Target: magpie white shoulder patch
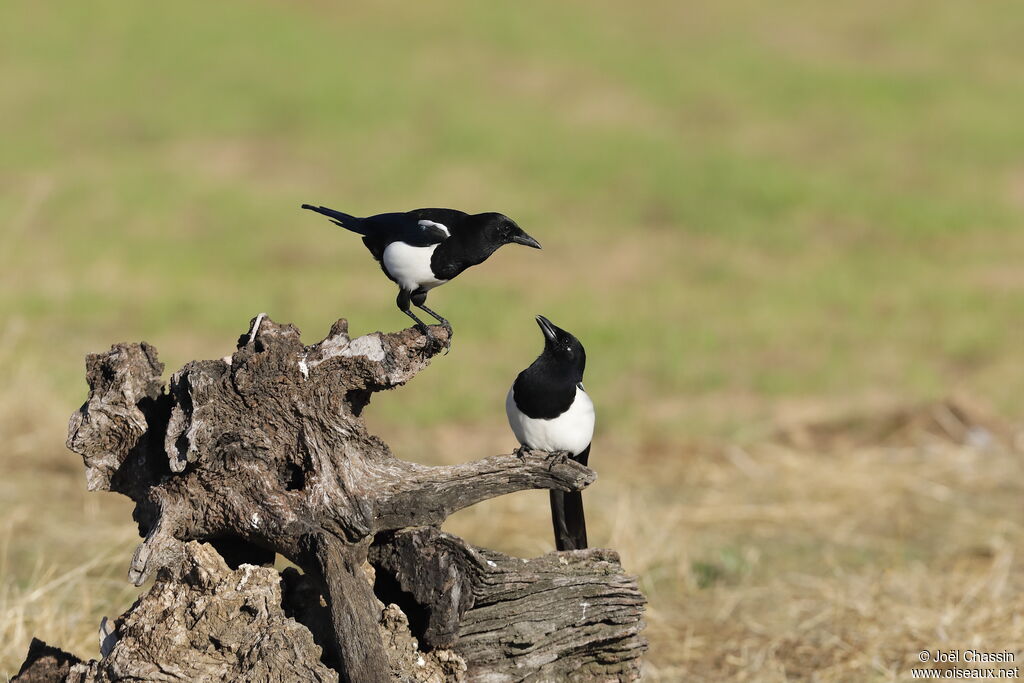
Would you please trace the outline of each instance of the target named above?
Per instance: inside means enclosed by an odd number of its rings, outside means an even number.
[[[451,235],[450,230],[443,224],[425,219],[418,220],[418,225],[425,227],[436,227],[444,232],[446,236],[450,237]]]

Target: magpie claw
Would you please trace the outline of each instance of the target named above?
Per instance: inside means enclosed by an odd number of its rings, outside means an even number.
[[[566,464],[571,457],[564,451],[558,451],[551,454],[549,461],[548,472],[553,471],[556,466]]]
[[[453,330],[449,323],[445,321],[442,326],[447,331],[448,335],[447,341],[445,343],[445,356],[450,352],[453,335]]]
[[[447,341],[443,341],[437,336],[433,332],[430,327],[425,325],[421,326],[417,325],[417,329],[427,338],[427,349],[428,349],[435,353],[443,346],[445,349],[445,355],[447,355],[450,350],[451,343],[450,340],[450,334]]]

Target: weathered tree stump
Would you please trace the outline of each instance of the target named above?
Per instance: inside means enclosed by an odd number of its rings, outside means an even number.
[[[357,682],[458,680],[509,681],[561,678],[631,680],[639,676],[643,603],[634,578],[624,575],[614,552],[601,550],[554,553],[523,561],[471,546],[437,528],[454,511],[503,494],[531,488],[578,490],[595,480],[594,472],[560,454],[524,451],[452,466],[430,467],[396,459],[383,442],[368,433],[360,415],[374,393],[403,384],[426,366],[447,339],[444,328],[432,327],[434,342],[413,329],[349,339],[346,321],[339,320],[324,341],[304,347],[295,328],[259,315],[230,358],[191,362],[173,375],[166,392],[155,348],[147,344],[119,344],[86,360],[90,399],[70,420],[68,446],[84,458],[89,489],[121,492],[136,502],[134,516],[144,540],[133,556],[128,576],[137,586],[156,574],[155,586],[101,634],[101,659],[85,662],[36,641],[19,680],[340,680]],[[278,553],[302,569],[279,572],[267,566]]]

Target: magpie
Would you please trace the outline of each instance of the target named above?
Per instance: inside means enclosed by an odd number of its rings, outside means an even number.
[[[429,314],[450,331],[451,327],[446,319],[425,305],[428,291],[449,281],[468,268],[481,263],[503,245],[515,243],[539,249],[541,245],[504,214],[490,212],[471,215],[458,210],[439,208],[422,208],[407,212],[386,213],[360,218],[325,207],[303,204],[302,208],[327,216],[337,225],[363,236],[363,243],[380,265],[385,275],[399,286],[399,291],[396,302],[399,309],[415,321],[417,326],[424,334],[428,334],[427,326],[409,309],[412,304]]]
[[[594,406],[583,385],[586,356],[583,345],[570,333],[553,325],[545,316],[537,315],[536,320],[544,336],[544,351],[528,368],[519,373],[506,398],[506,413],[512,430],[521,445],[534,449],[553,452],[568,451],[573,460],[587,466],[595,421]],[[556,546],[559,551],[587,548],[586,528],[581,493],[550,490],[549,495]]]

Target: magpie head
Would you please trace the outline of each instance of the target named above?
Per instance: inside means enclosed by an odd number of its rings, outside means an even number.
[[[542,358],[554,363],[569,370],[574,377],[574,382],[581,382],[586,364],[586,355],[584,347],[574,335],[554,325],[545,316],[537,315],[536,320],[545,338],[545,344]]]
[[[512,243],[520,244],[534,248],[540,249],[541,245],[524,231],[511,219],[500,213],[489,212],[475,215],[473,218],[480,224],[482,233],[485,239],[495,248]]]

